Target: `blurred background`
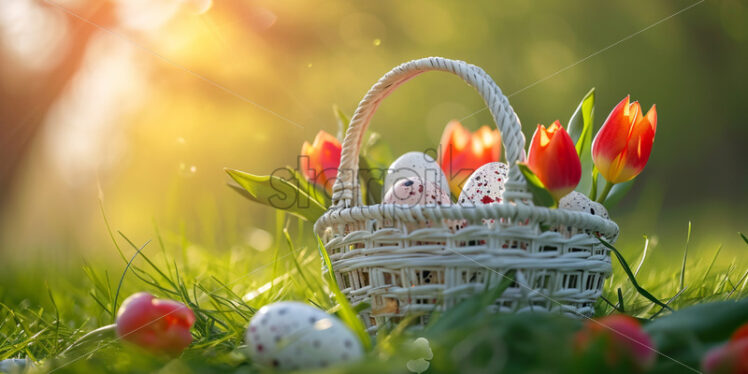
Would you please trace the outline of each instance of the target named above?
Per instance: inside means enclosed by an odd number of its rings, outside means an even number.
[[[2,282],[7,290],[20,277],[36,276],[39,262],[53,269],[77,269],[85,261],[119,261],[106,228],[103,211],[113,230],[120,230],[139,245],[153,238],[156,230],[218,253],[258,257],[275,241],[275,214],[270,208],[250,203],[228,188],[224,166],[264,175],[295,162],[302,143],[322,129],[335,134],[338,128],[331,108],[335,104],[350,115],[368,88],[384,73],[403,61],[433,55],[465,60],[485,69],[508,96],[529,138],[537,123],[566,122],[585,92],[596,86],[596,129],[616,103],[629,93],[647,109],[656,102],[660,121],[651,160],[630,194],[612,214],[622,228],[620,247],[633,257],[640,252],[645,234],[652,240],[653,257],[680,262],[689,221],[693,222],[692,247],[711,253],[724,244],[722,261],[744,261],[745,247],[736,232],[747,231],[748,188],[745,99],[748,95],[748,4],[738,0],[704,1],[678,14],[696,0],[604,2],[588,1],[378,1],[374,2],[270,0],[3,0],[0,7],[0,264],[4,264]],[[453,75],[428,73],[399,88],[380,108],[371,125],[397,154],[436,147],[443,127],[450,119],[461,119],[471,130],[492,122],[487,110],[470,115],[484,107],[479,95]]]

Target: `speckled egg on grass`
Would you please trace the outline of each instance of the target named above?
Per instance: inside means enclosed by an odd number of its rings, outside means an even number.
[[[415,178],[426,183],[432,183],[439,187],[443,191],[449,192],[449,187],[446,176],[437,162],[430,156],[422,152],[409,152],[402,155],[391,164],[384,179],[383,192],[385,193],[401,180]]]
[[[363,357],[363,348],[355,334],[338,319],[314,307],[298,302],[279,302],[262,307],[252,318],[246,334],[246,339],[251,359],[261,365],[286,370],[321,368],[328,367],[339,363],[355,361]]]

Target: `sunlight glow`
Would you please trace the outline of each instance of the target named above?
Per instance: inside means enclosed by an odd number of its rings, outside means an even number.
[[[108,167],[121,157],[124,149],[122,121],[143,102],[148,91],[143,70],[136,62],[133,49],[130,45],[113,40],[111,36],[104,34],[94,35],[84,58],[82,66],[60,98],[52,107],[46,121],[44,139],[48,147],[47,151],[52,162],[70,184],[77,184],[89,180],[99,169]]]
[[[41,5],[37,2],[29,0],[2,0],[0,4],[0,43],[2,47],[10,52],[12,56],[20,60],[18,65],[33,70],[47,70],[55,67],[66,55],[65,51],[69,43],[68,38],[68,22],[64,15],[57,11]]]

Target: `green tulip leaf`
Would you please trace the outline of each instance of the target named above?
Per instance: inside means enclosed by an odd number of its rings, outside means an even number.
[[[331,204],[331,200],[327,192],[316,185],[310,182],[298,171],[289,166],[284,167],[293,177],[297,187],[302,191],[306,193],[313,198],[323,206],[328,208]]]
[[[533,203],[538,206],[551,207],[555,206],[556,202],[550,193],[539,179],[526,164],[518,163],[517,165],[524,176],[531,191],[533,195]]]
[[[284,210],[299,217],[311,222],[315,222],[326,211],[326,207],[306,193],[290,182],[284,179],[274,176],[259,176],[231,169],[225,169],[228,174],[247,192],[241,194],[251,200],[280,210]]]
[[[337,138],[342,142],[344,138],[350,123],[350,119],[337,105],[333,105],[333,112],[337,120],[338,129]]]
[[[609,210],[616,206],[630,190],[634,183],[633,179],[629,181],[625,182],[614,185],[611,190],[607,197],[603,203],[604,206]]]
[[[367,204],[370,205],[379,204],[382,198],[383,182],[383,169],[376,168],[372,168],[365,156],[361,155],[359,158],[359,176],[365,195]]]
[[[369,137],[362,149],[362,155],[366,157],[368,162],[369,166],[386,170],[390,166],[394,159],[392,152],[387,143],[381,140],[381,134],[372,131]]]
[[[582,167],[582,177],[577,189],[583,192],[589,191],[591,184],[591,173],[593,165],[591,155],[591,149],[592,135],[594,124],[594,112],[595,90],[593,87],[583,98],[569,120],[567,131],[574,142]]]

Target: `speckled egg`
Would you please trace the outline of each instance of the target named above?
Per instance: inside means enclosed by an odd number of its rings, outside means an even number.
[[[253,317],[246,334],[249,354],[253,361],[264,366],[285,370],[324,368],[338,363],[354,361],[363,357],[362,345],[352,331],[336,318],[314,307],[298,302],[279,302],[262,307]]]
[[[430,156],[421,152],[408,152],[394,161],[390,166],[385,177],[383,188],[384,194],[400,180],[411,178],[416,178],[427,183],[432,183],[436,185],[443,191],[449,192],[449,186],[445,175],[438,163]]]
[[[417,205],[435,204],[438,205],[448,205],[452,202],[446,192],[433,183],[429,182],[422,182],[418,177],[412,177],[397,181],[386,193],[382,202],[384,204]]]
[[[564,209],[568,210],[584,212],[604,218],[609,220],[609,215],[606,208],[601,204],[591,200],[584,194],[577,191],[573,191],[559,200],[559,209]],[[558,226],[554,230],[566,235],[573,235],[581,231],[569,226]]]
[[[499,162],[492,162],[484,165],[479,168],[469,177],[464,186],[459,198],[458,203],[462,205],[498,203],[502,201],[502,197],[505,189],[504,185],[508,178],[508,168],[506,164]]]
[[[573,191],[559,200],[559,208],[564,209],[578,211],[583,211],[593,215],[599,216],[606,219],[610,219],[606,208],[601,204],[591,200],[585,195],[577,191]]]
[[[573,191],[568,194],[560,199],[559,204],[559,209],[564,209],[576,211],[585,211],[589,212],[590,206],[592,201],[584,194],[577,191]]]

